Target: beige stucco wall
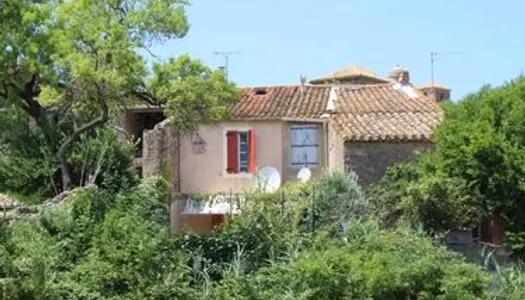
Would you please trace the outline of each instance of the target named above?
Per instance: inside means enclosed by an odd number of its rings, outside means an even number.
[[[284,123],[268,121],[266,122],[223,122],[216,124],[202,125],[197,133],[206,141],[206,150],[203,154],[193,152],[192,136],[181,137],[180,164],[181,192],[186,194],[201,193],[237,193],[250,190],[254,184],[254,174],[226,174],[226,145],[225,135],[227,130],[254,130],[256,138],[256,166],[271,166],[275,168],[282,174],[283,159],[282,154],[282,135]]]
[[[197,133],[206,141],[206,150],[203,154],[193,152],[192,136],[181,137],[180,161],[181,165],[180,172],[180,191],[185,194],[200,193],[236,193],[248,191],[253,187],[255,178],[252,174],[226,174],[225,135],[227,130],[254,130],[256,138],[256,167],[270,166],[276,168],[282,176],[283,183],[286,181],[295,180],[299,169],[291,166],[291,126],[295,124],[302,124],[295,122],[273,121],[252,121],[248,122],[223,122],[211,125],[202,125]],[[324,172],[328,165],[327,136],[327,129],[322,123],[318,123],[320,131],[319,138],[319,157],[320,167],[312,169],[313,177],[318,176]],[[343,157],[341,145],[340,168],[344,169]]]

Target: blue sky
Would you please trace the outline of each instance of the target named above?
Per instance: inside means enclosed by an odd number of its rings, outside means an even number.
[[[525,68],[525,0],[437,0],[433,1],[409,0],[326,0],[322,1],[304,0],[193,0],[188,12],[191,28],[187,38],[167,42],[151,49],[160,60],[186,53],[214,68],[223,64],[223,57],[213,55],[213,51],[238,51],[242,53],[230,57],[230,78],[240,86],[275,85],[298,84],[301,73],[311,79],[322,76],[355,63],[372,69],[380,75],[386,76],[389,70],[398,64],[410,70],[412,82],[416,85],[430,81],[430,52],[460,52],[460,55],[445,55],[435,63],[435,82],[452,87],[452,98],[458,98],[478,89],[484,84],[498,85],[519,75]]]

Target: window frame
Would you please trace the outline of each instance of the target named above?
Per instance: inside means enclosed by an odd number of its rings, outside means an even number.
[[[316,169],[320,168],[321,164],[320,152],[321,138],[320,134],[321,132],[319,124],[306,123],[304,124],[292,124],[289,129],[290,149],[290,155],[289,166],[293,169],[298,170],[303,168]],[[310,148],[314,148],[316,152],[316,160],[315,164],[310,162],[304,164],[294,163],[294,149],[298,148],[304,148],[308,149]],[[315,144],[303,145],[305,144],[297,145],[294,144],[293,133],[294,130],[304,130],[307,129],[311,129],[315,130]]]
[[[223,135],[222,139],[223,145],[223,162],[222,173],[223,177],[244,177],[249,178],[255,175],[249,171],[249,132],[254,129],[245,125],[240,127],[227,127],[223,129]],[[238,155],[238,173],[228,173],[227,170],[228,164],[227,133],[232,131],[237,132],[238,136],[237,147],[238,151],[237,155]],[[245,133],[247,141],[246,149],[247,161],[247,172],[241,172],[240,169],[241,165],[240,154],[240,137],[239,133]]]

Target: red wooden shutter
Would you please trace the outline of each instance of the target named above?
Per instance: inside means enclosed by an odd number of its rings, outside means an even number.
[[[255,173],[256,163],[256,148],[255,135],[254,130],[249,130],[248,135],[248,151],[249,163],[248,172],[251,173]]]
[[[229,131],[226,135],[227,137],[227,173],[237,173],[238,171],[238,136],[237,132],[233,131]]]

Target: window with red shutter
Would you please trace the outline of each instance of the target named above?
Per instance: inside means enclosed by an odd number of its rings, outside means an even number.
[[[231,174],[242,173],[255,173],[255,135],[253,129],[248,131],[228,131],[226,135],[227,164],[226,169],[227,173]]]

